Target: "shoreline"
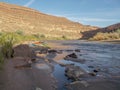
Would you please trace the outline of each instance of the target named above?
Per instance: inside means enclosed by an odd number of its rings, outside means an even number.
[[[52,75],[55,69],[55,65],[59,65],[62,68],[66,68],[67,65],[73,65],[70,63],[66,64],[63,62],[64,63],[60,63],[60,61],[64,59],[67,56],[72,53],[75,53],[76,55],[80,55],[78,58],[74,59],[69,58],[72,63],[77,62],[75,63],[82,64],[86,64],[87,60],[80,61],[82,60],[78,59],[80,60],[77,59],[80,58],[82,53],[81,49],[78,49],[79,43],[78,46],[74,46],[74,43],[70,41],[64,43],[64,41],[61,42],[63,43],[53,42],[47,42],[47,44],[51,47],[50,49],[41,47],[29,47],[25,45],[21,46],[18,46],[18,48],[15,48],[15,53],[16,51],[15,57],[11,59],[6,61],[3,71],[0,72],[1,73],[0,76],[0,90],[34,90],[38,89],[43,90],[59,90],[58,86],[58,82],[56,77]],[[108,85],[111,85],[111,83],[116,83],[116,87],[119,83],[120,82],[115,80],[119,79],[118,80],[120,79],[120,77],[115,76],[107,79],[106,77],[99,77],[100,78],[99,80],[97,76],[89,76],[85,75],[83,79],[83,81],[78,81],[70,82],[67,86],[68,89],[65,90],[72,90],[69,88],[73,88],[73,90],[82,90],[82,89],[87,90],[96,90],[97,87],[102,87],[100,86],[104,84]],[[36,60],[29,63],[31,64],[28,64],[28,63],[30,59],[34,59]],[[87,85],[89,85],[93,88],[92,89],[88,87],[86,88]],[[94,62],[93,64],[94,68],[96,66]],[[103,72],[100,72],[100,74],[101,76]],[[64,70],[62,73],[65,74]],[[109,87],[105,87],[103,89],[107,88]],[[68,62],[67,59],[65,62]],[[103,78],[103,81],[99,81],[102,80],[102,79]],[[74,42],[77,43],[77,41]],[[14,67],[18,66],[17,67],[17,68]],[[108,80],[111,79],[111,81]],[[91,80],[93,81],[88,81]],[[80,88],[81,86],[81,89],[79,89]],[[119,89],[114,89],[117,90]],[[47,49],[47,53],[46,51]],[[91,61],[90,63],[92,63]],[[85,78],[85,82],[84,80]],[[98,81],[96,81],[97,79]],[[102,88],[100,89],[102,90]],[[111,88],[110,90],[112,90]],[[70,67],[71,69],[71,66]],[[72,67],[73,69],[73,66]],[[80,69],[81,71],[81,68]]]

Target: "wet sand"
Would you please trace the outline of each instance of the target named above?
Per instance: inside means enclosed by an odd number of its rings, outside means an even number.
[[[14,60],[13,59],[6,61],[4,68],[4,70],[0,72],[3,74],[0,74],[0,90],[55,90],[55,80],[51,75],[51,73],[46,70],[36,68],[36,67],[27,68],[21,69],[17,69],[13,67],[17,64],[15,63],[18,63],[18,60]]]
[[[33,63],[28,64],[30,58],[31,59],[33,58],[28,56],[32,56],[30,55],[33,54],[30,50],[31,49],[27,47],[29,46],[23,45],[21,48],[21,46],[15,50],[16,54],[15,52],[15,57],[7,60],[5,60],[5,63],[3,68],[0,72],[0,90],[56,90],[56,81],[53,76],[51,72],[52,72],[53,68],[50,66],[47,68],[46,68],[42,66],[39,65],[41,64],[47,65],[47,62],[41,57],[36,57],[33,55],[31,55],[35,57],[34,58],[39,60],[41,62]],[[38,67],[42,67],[43,68],[38,68]],[[37,63],[38,65],[36,65]]]

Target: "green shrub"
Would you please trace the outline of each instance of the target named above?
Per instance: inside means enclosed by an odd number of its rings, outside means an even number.
[[[40,34],[33,34],[33,36],[39,39],[40,39]]]
[[[35,37],[39,39],[44,38],[45,38],[45,35],[43,34],[34,34]]]
[[[4,62],[4,58],[11,58],[13,55],[13,48],[12,50],[14,43],[15,45],[16,39],[13,33],[3,33],[0,37],[0,69],[1,69]]]
[[[45,38],[45,35],[43,34],[40,35],[41,38]]]
[[[12,33],[7,33],[0,36],[1,40],[0,38],[1,51],[4,57],[9,58],[12,56],[13,52],[12,48],[15,43],[16,43],[16,39],[14,34]]]
[[[19,35],[24,35],[24,32],[21,30],[17,30],[15,33]]]

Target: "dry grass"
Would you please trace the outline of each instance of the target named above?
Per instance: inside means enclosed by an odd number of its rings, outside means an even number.
[[[27,8],[14,5],[7,4],[3,3],[0,3],[0,31],[12,32],[10,31],[16,32],[16,30],[19,30],[24,31],[25,34],[36,34],[38,33],[43,34],[47,37],[54,38],[59,38],[63,36],[67,36],[65,37],[72,39],[77,39],[81,37],[80,31],[86,31],[94,29],[96,29],[96,27],[82,25],[82,24],[75,22],[73,22],[65,18],[61,17],[54,16],[41,13],[32,9]]]
[[[113,40],[120,39],[120,29],[118,29],[114,32],[106,33],[98,33],[92,38],[89,39],[91,40]]]

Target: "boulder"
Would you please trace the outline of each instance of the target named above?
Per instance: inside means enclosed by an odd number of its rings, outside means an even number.
[[[79,66],[71,65],[67,65],[65,68],[65,76],[69,77],[67,78],[70,79],[75,80],[73,81],[79,80],[80,76],[84,75],[85,73]]]
[[[27,44],[21,44],[19,45],[15,47],[14,47],[13,51],[14,49],[14,55],[12,56],[17,57],[30,57],[30,59],[32,54],[33,54],[31,49],[30,48]]]

